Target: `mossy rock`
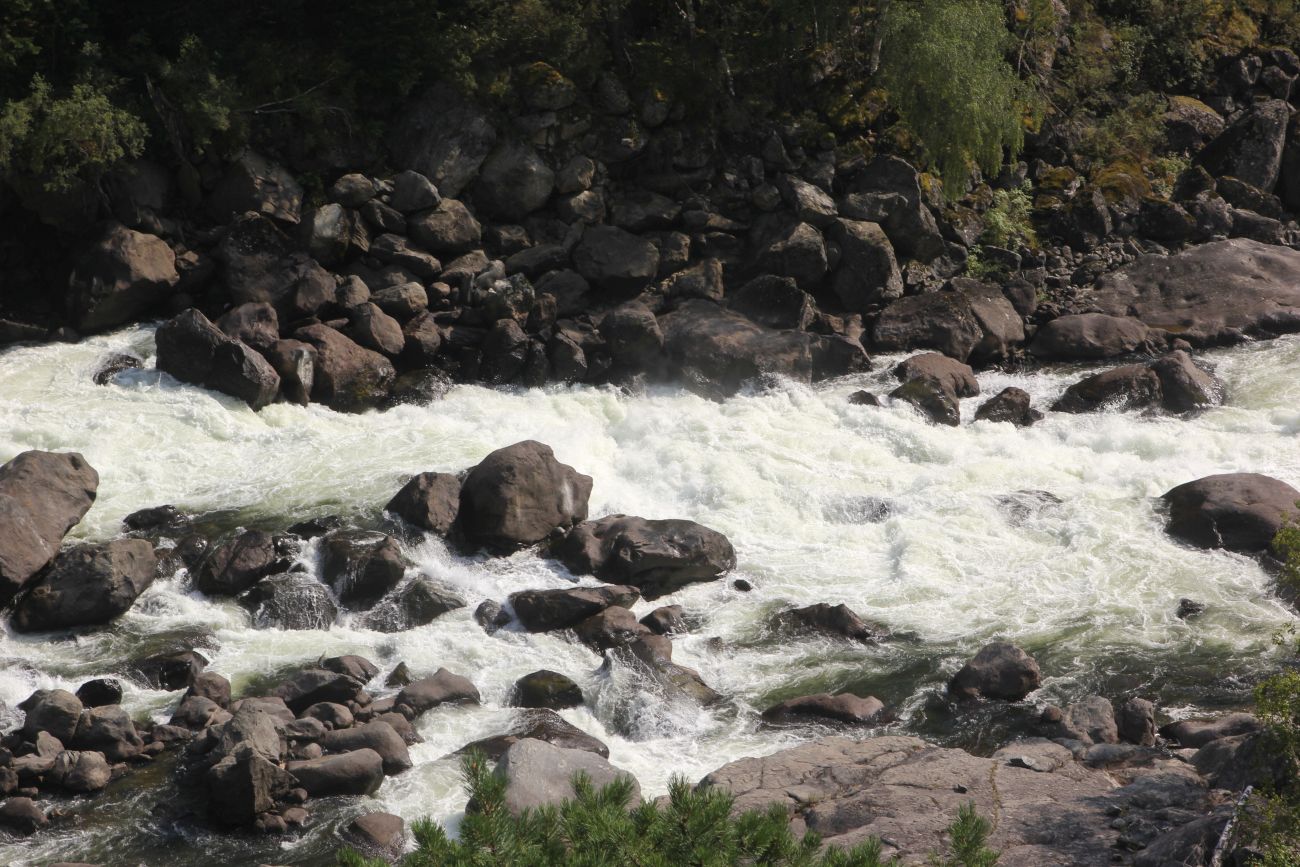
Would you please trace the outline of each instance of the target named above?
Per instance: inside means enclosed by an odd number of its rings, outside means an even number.
[[[1076,189],[1079,184],[1078,174],[1073,168],[1066,166],[1048,168],[1038,177],[1036,186],[1039,191],[1051,193],[1066,194]]]
[[[1122,160],[1110,164],[1097,171],[1092,178],[1093,185],[1102,192],[1108,203],[1124,206],[1135,207],[1145,198],[1153,194],[1151,184],[1142,168],[1134,161]]]

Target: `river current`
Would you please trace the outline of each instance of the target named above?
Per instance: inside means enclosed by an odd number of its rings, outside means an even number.
[[[648,796],[663,794],[673,773],[695,780],[729,760],[768,753],[825,733],[825,729],[763,727],[757,714],[774,702],[805,693],[846,689],[879,697],[898,713],[890,728],[985,752],[1039,707],[1092,694],[1151,697],[1170,718],[1244,704],[1254,678],[1277,663],[1271,636],[1294,618],[1272,592],[1272,577],[1251,557],[1188,548],[1166,537],[1157,497],[1176,484],[1216,472],[1257,471],[1300,485],[1300,339],[1290,338],[1207,353],[1203,358],[1227,384],[1225,405],[1186,419],[1128,413],[1052,414],[1031,429],[970,420],[978,403],[1010,384],[1027,390],[1041,409],[1083,374],[1081,366],[979,375],[983,396],[963,401],[961,428],[935,427],[905,404],[878,408],[849,405],[853,390],[888,391],[893,358],[878,356],[874,372],[810,387],[787,383],[718,403],[667,387],[631,394],[613,388],[561,387],[516,391],[460,386],[435,403],[356,415],[282,404],[254,413],[235,399],[181,384],[152,369],[153,329],[142,326],[76,343],[0,350],[0,462],[26,449],[79,450],[100,473],[99,499],[70,539],[105,540],[137,509],[169,502],[216,525],[279,528],[305,518],[339,513],[369,524],[409,475],[426,470],[461,471],[495,448],[528,438],[548,443],[559,459],[594,478],[590,512],[695,519],[728,535],[739,562],[732,576],[635,607],[639,616],[662,604],[683,604],[694,628],[675,640],[674,660],[693,667],[730,702],[710,711],[649,700],[633,682],[601,670],[601,657],[559,635],[485,634],[470,615],[479,602],[526,588],[567,586],[571,575],[526,551],[507,558],[463,557],[431,537],[407,549],[413,566],[457,588],[470,604],[423,627],[390,636],[341,622],[323,632],[255,629],[242,607],[188,590],[184,574],[156,582],[117,624],[76,637],[0,635],[0,731],[19,724],[15,705],[36,688],[75,688],[88,678],[123,674],[148,648],[192,636],[238,695],[284,670],[329,654],[360,653],[388,671],[401,660],[419,677],[442,666],[473,679],[484,699],[480,708],[438,708],[419,719],[414,769],[386,780],[375,798],[312,802],[316,824],[301,838],[215,837],[168,814],[168,762],[134,773],[95,798],[62,802],[71,817],[27,841],[0,842],[0,862],[26,867],[64,858],[117,865],[331,864],[338,825],[359,812],[378,809],[455,824],[465,800],[452,750],[508,727],[506,699],[516,678],[542,667],[564,672],[583,686],[588,704],[561,715],[609,744],[611,762],[635,774]],[[1024,707],[998,717],[956,717],[935,697],[967,657],[992,638],[1016,641],[1040,661],[1045,685]],[[773,635],[765,624],[783,606],[840,601],[895,636],[876,647]],[[180,696],[127,682],[124,704],[136,716],[167,720]],[[147,365],[97,387],[90,374],[113,351],[135,351]],[[1206,604],[1205,613],[1185,621],[1175,615],[1184,596]],[[733,588],[735,577],[751,582],[752,593]]]

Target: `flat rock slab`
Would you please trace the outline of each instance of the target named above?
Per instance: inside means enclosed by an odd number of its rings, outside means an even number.
[[[1204,244],[1170,256],[1148,255],[1102,279],[1089,301],[1104,313],[1114,316],[1134,316],[1149,327],[1163,329],[1197,346],[1229,344],[1251,337],[1267,337],[1300,330],[1300,252],[1243,238]]]
[[[815,830],[831,845],[851,846],[873,835],[886,841],[885,855],[900,855],[904,863],[926,863],[930,853],[943,849],[947,828],[963,804],[974,802],[979,813],[993,824],[988,846],[1001,852],[1000,867],[1084,866],[1131,862],[1132,854],[1116,847],[1121,832],[1111,827],[1115,809],[1135,813],[1173,803],[1190,810],[1210,807],[1203,783],[1181,763],[1169,762],[1133,772],[1131,782],[1076,764],[1066,748],[1038,738],[1015,743],[986,758],[928,744],[914,737],[890,736],[857,741],[846,737],[830,737],[761,758],[747,758],[726,765],[705,777],[700,784],[727,787],[735,796],[736,813],[782,803],[790,810],[795,831]]]

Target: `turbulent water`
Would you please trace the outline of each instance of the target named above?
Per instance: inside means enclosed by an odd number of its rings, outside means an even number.
[[[339,822],[373,808],[454,823],[465,801],[450,751],[506,727],[508,690],[519,676],[542,667],[567,673],[582,685],[589,704],[562,715],[609,744],[613,763],[633,773],[650,796],[662,793],[674,772],[694,780],[730,759],[763,754],[817,735],[812,728],[773,730],[758,724],[757,712],[791,695],[847,688],[882,698],[899,712],[891,728],[984,750],[1031,708],[991,719],[954,717],[935,697],[965,658],[991,638],[1013,639],[1040,660],[1046,681],[1038,702],[1059,702],[1093,692],[1154,697],[1171,716],[1221,708],[1245,700],[1252,678],[1272,664],[1272,634],[1293,618],[1271,592],[1271,577],[1250,557],[1185,548],[1166,538],[1156,497],[1176,484],[1218,471],[1258,471],[1300,484],[1300,340],[1288,339],[1213,353],[1207,359],[1227,385],[1226,405],[1187,420],[1127,413],[1053,415],[1029,430],[979,421],[954,429],[930,425],[907,406],[859,407],[846,400],[855,389],[886,390],[890,358],[877,359],[877,372],[811,387],[790,384],[716,403],[670,388],[631,395],[612,388],[562,387],[516,392],[461,386],[433,405],[357,415],[278,404],[256,414],[234,399],[179,384],[151,369],[123,373],[107,388],[91,384],[91,372],[111,350],[153,355],[152,330],[138,328],[73,344],[0,351],[0,462],[26,449],[79,450],[101,474],[98,500],[72,537],[97,541],[117,535],[124,515],[168,502],[222,524],[279,527],[307,517],[342,513],[370,523],[411,473],[461,470],[500,446],[530,438],[551,444],[560,460],[595,478],[590,512],[695,519],[727,534],[738,552],[737,572],[755,588],[743,594],[729,580],[694,586],[636,610],[680,602],[693,620],[692,634],[676,639],[675,661],[695,667],[731,704],[708,712],[647,699],[636,684],[602,671],[598,655],[557,635],[485,634],[470,616],[478,602],[524,588],[565,586],[573,579],[561,568],[525,552],[505,559],[464,558],[430,538],[408,550],[415,567],[460,589],[470,605],[413,631],[388,635],[339,624],[324,632],[253,629],[243,608],[189,591],[184,574],[157,582],[113,628],[66,639],[5,634],[0,641],[0,708],[10,708],[36,688],[74,688],[89,677],[118,674],[168,641],[197,640],[238,692],[321,654],[362,653],[387,671],[403,660],[418,677],[442,666],[472,678],[484,696],[482,708],[435,709],[419,720],[414,770],[386,780],[376,798],[315,802],[316,825],[302,839],[210,838],[194,823],[174,820],[166,761],[116,783],[98,798],[64,802],[72,817],[34,840],[0,844],[0,862],[26,866],[64,858],[111,864],[331,864]],[[782,605],[843,602],[896,635],[878,648],[773,636],[764,624]],[[1057,368],[1028,374],[981,374],[984,395],[1016,384],[1043,406],[1079,377],[1079,369]],[[179,696],[128,683],[124,703],[132,713],[165,721]],[[1174,615],[1182,596],[1206,603],[1206,613],[1185,622]],[[871,497],[889,500],[893,511],[874,522]],[[0,709],[0,730],[18,724],[18,712]],[[978,398],[963,401],[963,417],[971,418]]]

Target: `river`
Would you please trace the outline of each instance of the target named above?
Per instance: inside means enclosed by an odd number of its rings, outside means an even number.
[[[326,655],[362,653],[387,671],[402,660],[419,676],[442,666],[471,678],[484,696],[481,708],[440,708],[420,718],[414,770],[386,780],[375,798],[314,802],[315,825],[302,838],[216,837],[170,816],[166,761],[115,783],[101,796],[64,802],[73,817],[28,841],[0,842],[0,861],[24,867],[62,858],[116,865],[330,864],[342,820],[373,808],[454,823],[465,802],[455,761],[442,758],[471,740],[505,730],[509,688],[519,676],[542,667],[566,673],[582,685],[589,704],[562,715],[609,744],[612,762],[636,775],[647,795],[661,795],[675,772],[693,780],[733,758],[768,753],[825,732],[762,727],[756,714],[779,699],[836,688],[877,695],[898,712],[892,727],[983,752],[1041,705],[1096,694],[1152,697],[1166,715],[1179,717],[1247,702],[1253,677],[1276,664],[1271,636],[1294,617],[1272,592],[1270,575],[1251,557],[1189,549],[1165,536],[1157,497],[1176,484],[1219,471],[1257,471],[1300,484],[1300,339],[1289,338],[1205,354],[1227,387],[1225,405],[1186,419],[1128,413],[1054,414],[1030,429],[969,420],[983,397],[964,400],[961,428],[933,426],[908,406],[851,406],[846,397],[858,388],[886,392],[892,358],[878,357],[874,373],[808,387],[789,383],[717,403],[668,387],[631,395],[613,388],[555,386],[528,391],[459,386],[434,404],[356,415],[281,404],[255,413],[234,399],[178,383],[152,369],[152,328],[138,327],[76,343],[0,350],[0,462],[26,449],[79,450],[101,474],[98,501],[69,538],[100,541],[117,535],[125,514],[169,502],[216,525],[279,528],[307,517],[340,513],[368,525],[410,474],[428,470],[459,471],[494,449],[527,438],[549,443],[559,459],[594,478],[590,513],[692,518],[728,535],[738,552],[734,575],[636,608],[679,602],[693,621],[692,633],[677,639],[674,660],[693,667],[731,702],[710,712],[651,701],[631,682],[602,672],[598,655],[557,635],[485,634],[470,615],[477,603],[526,588],[566,586],[565,570],[526,551],[500,560],[459,556],[431,537],[407,551],[416,567],[458,588],[470,604],[418,629],[389,636],[340,623],[326,631],[255,630],[241,607],[186,590],[184,575],[156,582],[119,622],[73,639],[5,633],[0,640],[0,730],[19,724],[15,705],[36,688],[75,688],[89,677],[122,674],[147,646],[194,635],[237,694],[288,667]],[[955,718],[934,696],[977,647],[994,638],[1013,640],[1039,659],[1045,682],[1026,707],[1008,714]],[[776,609],[816,602],[843,602],[896,637],[877,647],[774,636],[765,626]],[[984,397],[1016,384],[1042,409],[1084,370],[1063,366],[1026,373],[980,374]],[[180,696],[128,683],[123,704],[135,715],[165,720]],[[135,351],[147,366],[96,387],[90,374],[109,351]],[[1183,596],[1205,603],[1206,613],[1184,621],[1175,615]],[[889,500],[891,513],[875,519],[867,497]],[[1061,501],[1021,494],[1015,509],[1004,498],[1019,491],[1046,491]],[[733,589],[733,577],[752,582],[752,593]]]

